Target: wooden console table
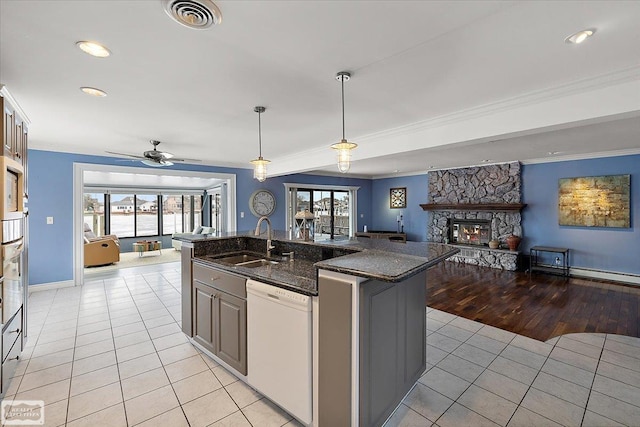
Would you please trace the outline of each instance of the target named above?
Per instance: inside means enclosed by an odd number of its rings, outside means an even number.
[[[158,241],[139,241],[132,244],[133,251],[138,253],[141,258],[144,252],[155,251],[159,251],[161,256],[162,242]]]
[[[569,274],[569,253],[570,249],[566,248],[551,247],[545,246],[534,246],[530,248],[530,268],[529,270],[530,274],[534,271],[541,271],[549,273],[560,274],[568,278]],[[562,255],[562,262],[558,264],[559,257],[556,258],[556,262],[550,265],[543,265],[539,263],[539,254],[542,252],[553,253]]]

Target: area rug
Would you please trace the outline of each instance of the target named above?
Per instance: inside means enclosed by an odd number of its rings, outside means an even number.
[[[180,260],[180,251],[177,251],[172,248],[168,249],[163,249],[161,254],[157,251],[145,253],[144,252],[142,258],[137,252],[121,253],[120,256],[120,261],[117,263],[105,266],[84,268],[84,274],[89,275],[126,268],[143,266],[163,263],[176,262]]]

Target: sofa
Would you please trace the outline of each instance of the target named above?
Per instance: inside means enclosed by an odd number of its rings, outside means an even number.
[[[203,234],[201,235],[211,234],[215,233],[215,227],[197,226],[192,232],[188,233],[172,233],[172,245],[174,249],[178,251],[181,250],[182,241],[174,239],[177,237],[186,237],[194,235]]]
[[[84,222],[84,267],[92,267],[112,264],[120,261],[120,249],[118,236],[113,235],[109,235],[97,237],[88,224]]]

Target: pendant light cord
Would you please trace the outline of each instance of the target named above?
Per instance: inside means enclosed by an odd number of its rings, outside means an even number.
[[[340,80],[341,80],[342,96],[342,116],[343,138],[341,139],[345,140],[345,118],[344,99],[344,76],[342,76]]]
[[[259,158],[262,159],[261,148],[261,113],[262,112],[258,111],[259,119]]]

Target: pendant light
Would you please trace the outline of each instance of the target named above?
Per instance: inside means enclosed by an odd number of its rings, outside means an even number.
[[[265,112],[266,108],[262,106],[256,106],[253,111],[258,113],[259,131],[259,158],[250,161],[254,166],[254,178],[261,182],[265,181],[267,176],[267,165],[271,161],[263,159],[261,149],[261,113]]]
[[[342,95],[342,138],[340,142],[331,145],[331,148],[337,151],[338,157],[338,168],[340,172],[345,173],[349,170],[350,166],[351,151],[357,147],[357,143],[348,142],[345,137],[345,125],[344,102],[344,82],[349,80],[351,76],[350,72],[342,71],[336,74],[336,80],[341,81]]]

